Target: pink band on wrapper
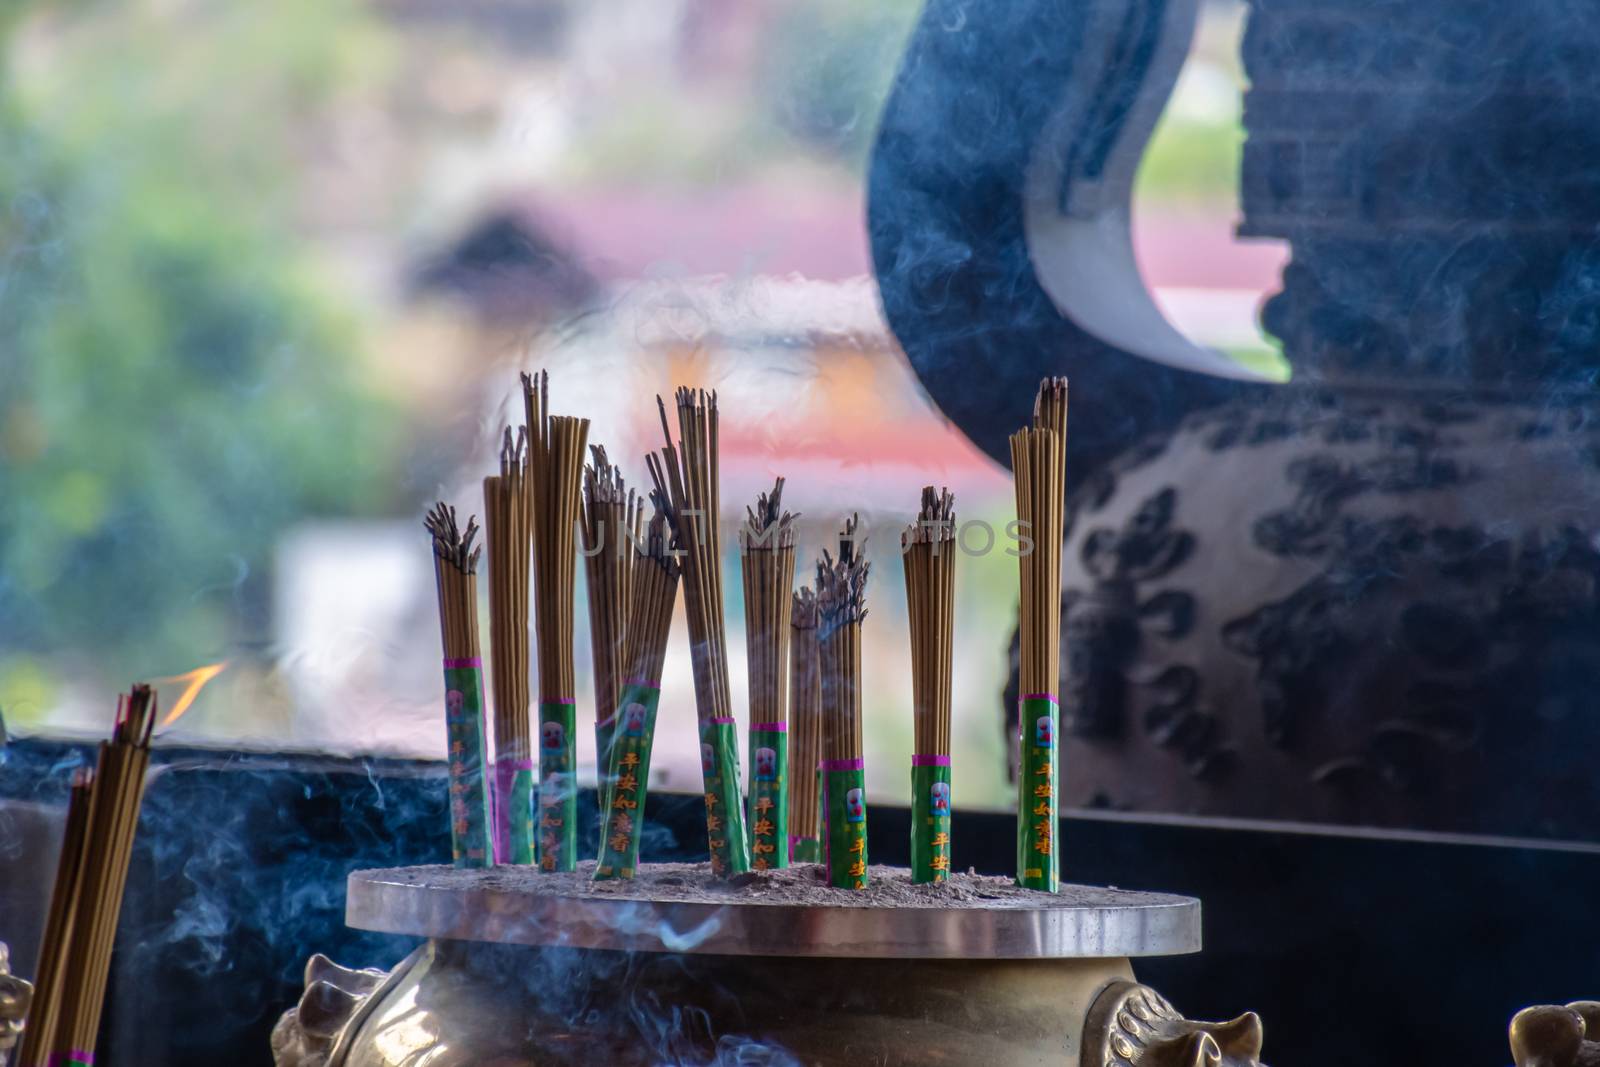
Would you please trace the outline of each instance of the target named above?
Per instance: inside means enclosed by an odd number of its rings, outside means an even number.
[[[818,765],[820,770],[827,771],[839,771],[864,769],[864,758],[859,758],[847,759],[821,760]]]
[[[951,766],[951,757],[947,754],[912,754],[912,766]]]
[[[781,722],[774,723],[753,723],[750,727],[750,732],[787,732],[787,723]]]
[[[481,668],[482,664],[481,657],[468,657],[464,658],[444,658],[443,665],[445,669]]]
[[[1018,701],[1037,700],[1047,700],[1053,703],[1058,703],[1056,696],[1051,693],[1036,693],[1022,695]]]

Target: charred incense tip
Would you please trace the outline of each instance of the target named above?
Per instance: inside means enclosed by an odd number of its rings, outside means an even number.
[[[583,493],[588,505],[607,504],[631,503],[632,495],[627,489],[619,468],[610,463],[603,446],[594,444],[589,446],[591,462],[584,467]]]
[[[818,604],[816,595],[809,586],[802,585],[797,591],[792,594],[791,623],[792,627],[798,629],[815,629],[818,625]]]
[[[825,549],[817,564],[816,577],[820,636],[825,637],[842,626],[859,622],[866,617],[865,595],[870,566],[863,553],[865,538],[857,536],[860,516],[854,515],[845,525],[839,539],[839,558],[835,561]]]
[[[747,551],[758,549],[791,548],[796,544],[796,536],[791,524],[800,514],[781,511],[781,498],[785,480],[778,476],[771,493],[761,493],[754,507],[747,506],[747,520],[740,532],[741,546]]]
[[[475,516],[469,517],[469,524],[464,532],[460,530],[455,509],[440,501],[426,515],[424,525],[432,537],[436,558],[448,564],[464,574],[474,574],[480,553],[472,544],[479,530]]]
[[[946,488],[935,489],[932,485],[922,488],[920,507],[915,522],[904,530],[901,537],[902,549],[908,549],[912,544],[951,543],[955,537],[954,495]]]
[[[520,471],[525,462],[527,441],[527,426],[518,427],[514,434],[512,426],[504,427],[500,452],[501,472],[502,476],[509,476],[515,471]]]
[[[117,742],[147,745],[152,734],[156,718],[157,698],[155,689],[147,683],[136,683],[130,687],[130,692],[119,696],[112,738]]]

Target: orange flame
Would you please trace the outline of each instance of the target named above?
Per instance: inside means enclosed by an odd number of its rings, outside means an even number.
[[[169,727],[181,717],[195,701],[204,686],[223,671],[228,665],[228,661],[221,661],[216,663],[200,667],[180,675],[152,680],[156,683],[165,684],[181,684],[186,686],[160,725],[164,728]]]

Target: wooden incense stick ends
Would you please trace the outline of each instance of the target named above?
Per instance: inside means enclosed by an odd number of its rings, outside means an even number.
[[[137,685],[120,698],[110,740],[100,745],[95,769],[76,771],[71,789],[64,838],[35,973],[36,984],[19,1062],[26,1064],[92,1062],[123,895],[138,822],[157,711],[156,693],[147,685]]]
[[[708,847],[713,874],[721,876],[748,871],[750,864],[739,785],[738,751],[728,672],[720,552],[719,426],[716,394],[682,387],[675,393],[679,439],[675,445],[665,402],[657,397],[665,446],[646,460],[654,486],[653,499],[669,519],[682,554],[683,584],[697,707],[707,817]]]
[[[665,511],[657,506],[642,534],[631,543],[632,569],[624,634],[623,680],[604,783],[603,827],[595,879],[632,878],[637,868],[661,680],[680,572]]]
[[[640,535],[637,496],[627,488],[619,470],[610,463],[603,446],[589,445],[591,461],[584,469],[582,495],[582,549],[587,580],[591,647],[594,678],[597,769],[601,786],[597,791],[600,804],[605,802],[604,780],[609,762],[614,720],[620,705],[623,665],[623,641],[633,559],[631,545]]]
[[[781,509],[784,480],[779,477],[770,493],[762,493],[753,507],[746,507],[747,519],[740,532],[746,631],[750,715],[749,760],[751,775],[746,814],[753,867],[758,870],[788,867],[789,808],[788,795],[789,759],[788,684],[791,594],[794,576],[795,534],[792,514]]]
[[[790,732],[792,740],[791,770],[789,783],[790,863],[821,861],[821,796],[822,710],[819,647],[817,637],[819,617],[815,594],[809,586],[803,586],[791,596],[790,677]]]
[[[1019,774],[1017,884],[1053,892],[1059,887],[1059,851],[1054,837],[1058,826],[1059,706],[1056,692],[1059,679],[1061,553],[1064,519],[1066,380],[1048,378],[1040,387],[1033,426],[1019,431],[1010,438],[1018,521],[1033,541],[1033,549],[1019,556],[1020,601],[1019,616],[1020,652],[1019,673],[1021,770]]]
[[[432,537],[442,644],[452,857],[456,866],[487,866],[493,859],[490,796],[486,783],[487,745],[484,718],[485,707],[477,609],[476,570],[480,549],[473,546],[478,530],[472,518],[464,532],[459,526],[455,510],[440,502],[428,514],[424,523]]]
[[[515,435],[509,427],[503,433],[499,474],[484,478],[485,528],[488,558],[491,650],[490,669],[494,699],[493,846],[496,863],[530,864],[535,861],[534,807],[533,802],[534,779],[530,742],[529,550],[531,516],[526,467],[527,429],[521,427]]]
[[[917,519],[901,536],[911,645],[913,718],[911,866],[915,882],[942,882],[948,878],[951,862],[950,839],[951,799],[951,685],[953,661],[955,535],[954,497],[948,490],[924,487]]]
[[[582,470],[589,426],[588,419],[550,414],[548,373],[521,376],[529,444],[528,467],[532,517],[531,530],[539,687],[539,867],[548,871],[574,871],[577,862],[576,769],[576,692],[574,653],[574,602]]]
[[[859,517],[851,516],[839,538],[839,557],[835,560],[825,551],[816,568],[819,648],[823,728],[822,779],[824,824],[823,837],[830,885],[861,890],[867,886],[867,846],[861,702],[861,621],[866,617],[865,595],[870,566],[864,555],[864,538],[859,535]]]

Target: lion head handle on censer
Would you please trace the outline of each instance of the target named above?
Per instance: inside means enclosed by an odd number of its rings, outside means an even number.
[[[20,1041],[25,1018],[32,1000],[33,986],[27,981],[10,973],[9,950],[5,942],[0,942],[0,1064],[5,1063],[10,1052]]]
[[[362,1006],[389,976],[389,972],[376,969],[352,969],[343,967],[318,952],[308,959],[305,972],[305,990],[298,1004],[283,1013],[271,1034],[271,1049],[276,1067],[324,1067],[340,1035]]]
[[[1516,1014],[1509,1025],[1510,1044],[1516,1067],[1600,1067],[1600,1001],[1579,1001],[1564,1005],[1543,1005],[1526,1008]]]
[[[1110,983],[1096,998],[1085,1021],[1080,1067],[1259,1067],[1264,1034],[1259,1016],[1249,1012],[1223,1024],[1187,1020],[1157,991],[1133,981],[1120,980]]]

